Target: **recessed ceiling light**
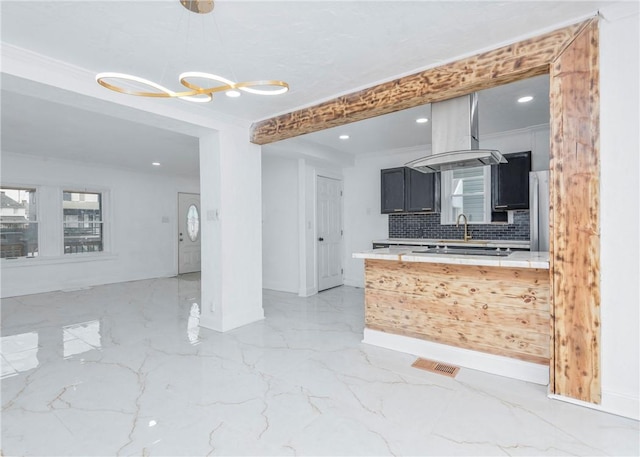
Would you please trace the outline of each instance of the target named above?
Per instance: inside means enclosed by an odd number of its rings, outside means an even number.
[[[421,124],[426,123],[428,122],[428,118],[427,118],[421,117],[423,118],[419,118],[414,122]]]
[[[153,162],[152,165],[155,166],[159,166],[162,165],[158,162]]]
[[[241,94],[240,91],[236,90],[229,90],[225,92],[226,95],[231,98],[235,98],[240,97]]]
[[[525,103],[529,102],[533,100],[533,97],[531,96],[522,96],[524,97],[520,97],[517,101],[520,103]]]
[[[350,138],[349,135],[345,134],[343,134],[339,136],[339,139],[344,140],[346,140]]]

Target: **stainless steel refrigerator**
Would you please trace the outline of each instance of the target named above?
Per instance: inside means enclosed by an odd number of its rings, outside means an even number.
[[[549,251],[549,170],[530,172],[529,178],[530,180],[529,186],[530,192],[530,231],[531,251]]]

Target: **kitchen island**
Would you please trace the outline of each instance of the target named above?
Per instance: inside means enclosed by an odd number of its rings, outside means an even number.
[[[548,382],[550,350],[549,262],[548,253],[521,251],[498,255],[463,255],[452,253],[415,252],[421,249],[398,246],[356,253],[352,257],[365,259],[365,333],[364,342],[446,362],[543,384]]]

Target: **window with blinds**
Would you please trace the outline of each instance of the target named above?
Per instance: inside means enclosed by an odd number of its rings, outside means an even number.
[[[442,224],[448,224],[455,223],[460,214],[466,214],[469,223],[490,223],[490,166],[484,166],[446,171],[442,173]]]

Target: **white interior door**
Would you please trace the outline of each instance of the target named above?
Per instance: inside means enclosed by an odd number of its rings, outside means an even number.
[[[178,209],[178,255],[179,259],[178,272],[180,274],[200,271],[201,267],[201,242],[200,229],[201,225],[200,208],[200,198],[199,194],[180,193],[178,195],[179,204]]]
[[[342,269],[342,245],[343,241],[342,228],[342,181],[335,179],[317,176],[317,234],[318,270],[318,291],[338,286],[343,284]]]

